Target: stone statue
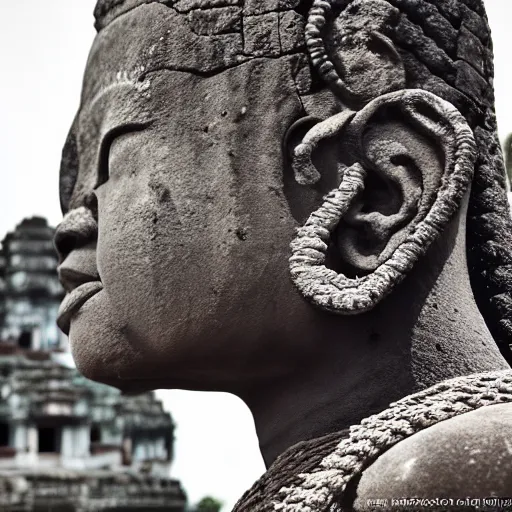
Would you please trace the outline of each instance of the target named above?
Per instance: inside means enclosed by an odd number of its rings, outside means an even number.
[[[81,105],[64,149],[60,188],[64,219],[55,237],[61,260],[60,277],[68,293],[61,307],[59,325],[69,334],[75,363],[86,376],[132,392],[161,388],[228,391],[242,398],[252,411],[268,472],[239,502],[236,511],[316,511],[372,508],[372,499],[486,497],[512,491],[512,460],[503,435],[512,423],[512,373],[509,368],[512,327],[512,234],[503,161],[495,128],[491,40],[482,0],[100,0],[96,9],[97,36],[86,69]],[[462,435],[467,450],[454,448]]]

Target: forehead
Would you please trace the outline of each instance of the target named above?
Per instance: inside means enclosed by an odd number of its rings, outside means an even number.
[[[102,143],[112,131],[124,125],[163,123],[167,126],[172,126],[192,109],[207,116],[217,103],[210,100],[204,105],[204,97],[225,99],[226,103],[221,110],[253,97],[270,106],[284,94],[296,97],[295,79],[300,70],[309,69],[304,54],[303,18],[293,10],[244,15],[242,7],[235,6],[206,9],[192,9],[186,12],[181,12],[157,3],[140,6],[118,17],[98,34],[90,54],[84,79],[81,107],[72,131],[71,143],[66,146],[61,169],[61,196],[64,210],[79,202],[93,183],[97,165],[101,156]],[[231,19],[236,13],[240,22],[219,24],[219,19]]]
[[[302,16],[290,7],[295,2],[287,1],[287,8],[277,6],[273,10],[262,3],[247,1],[243,7],[237,0],[216,1],[212,0],[206,1],[189,0],[176,2],[172,7],[157,3],[143,4],[119,16],[100,32],[95,41],[89,59],[84,84],[82,104],[89,102],[104,89],[122,80],[141,80],[149,73],[162,70],[184,71],[207,77],[257,58],[278,58],[282,56],[303,53],[305,48],[304,28],[305,22]]]

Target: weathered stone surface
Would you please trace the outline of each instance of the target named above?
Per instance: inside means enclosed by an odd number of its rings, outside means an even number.
[[[279,13],[279,32],[281,51],[283,53],[287,53],[299,50],[304,50],[305,46],[304,33],[305,21],[303,17],[294,11],[286,11],[288,12]]]
[[[512,404],[503,404],[483,408],[440,423],[401,442],[388,451],[366,470],[358,487],[358,496],[355,506],[357,511],[374,510],[369,504],[372,498],[378,497],[389,501],[405,497],[464,499],[469,497],[475,500],[496,496],[506,496],[512,487],[512,455],[510,451],[509,428],[512,423]],[[410,510],[405,501],[401,506],[393,507],[394,510]],[[490,501],[491,509],[499,510]],[[457,507],[446,506],[447,510]]]
[[[486,19],[482,16],[478,14],[471,9],[464,5],[460,5],[460,9],[462,17],[462,23],[466,28],[472,32],[481,40],[482,44],[488,45],[490,36],[490,31],[489,26]]]
[[[244,15],[247,16],[258,15],[266,13],[278,11],[280,0],[244,0]]]
[[[456,62],[455,64],[457,71],[457,76],[455,84],[457,88],[472,98],[478,98],[481,102],[489,105],[492,101],[492,93],[490,93],[488,84],[484,78],[476,71],[476,69],[466,62],[461,60]]]
[[[125,90],[131,88],[134,95],[138,94],[136,86],[140,78],[155,71],[164,69],[209,74],[235,66],[248,59],[243,53],[243,45],[242,34],[232,33],[203,36],[194,33],[186,15],[179,14],[173,9],[158,3],[154,3],[138,7],[127,15],[117,19],[115,23],[105,28],[101,37],[96,40],[90,55],[91,62],[101,71],[87,80],[83,92],[83,100],[90,100],[104,89],[116,84],[125,84]],[[112,94],[120,94],[121,88],[114,88]],[[112,60],[116,61],[116,66],[111,65]],[[124,117],[136,115],[125,113]],[[87,145],[88,141],[82,140],[82,144]]]
[[[448,54],[437,45],[437,43],[425,35],[421,27],[410,22],[405,16],[401,16],[400,21],[396,28],[395,37],[398,44],[413,54],[415,58],[425,65],[429,69],[430,73],[439,76],[443,76],[445,80],[449,80],[455,76],[455,72],[453,60]]]
[[[308,60],[305,55],[300,54],[295,57],[294,62],[293,76],[299,95],[304,96],[310,93],[312,82],[311,74],[309,69]]]
[[[486,73],[486,64],[489,59],[488,52],[481,43],[479,39],[463,26],[462,26],[458,40],[457,51],[457,58],[461,59],[473,67],[483,77]]]
[[[254,56],[261,56],[265,55],[272,56],[278,56],[281,52],[279,33],[278,13],[274,12],[272,13],[244,17],[243,23],[244,43],[244,54]]]
[[[171,4],[174,9],[181,13],[187,13],[192,10],[199,9],[210,10],[208,9],[219,8],[229,6],[237,6],[242,4],[242,0],[180,0],[175,3]]]
[[[451,22],[443,16],[439,16],[439,6],[427,2],[423,3],[415,3],[408,0],[390,0],[404,13],[405,13],[410,22],[422,27],[425,35],[436,41],[443,51],[450,54],[454,54],[458,33],[457,28],[453,26]]]
[[[162,3],[166,2],[168,0],[107,0],[98,3],[95,10],[96,24],[96,28],[98,31],[104,28],[118,17],[126,13],[139,6],[155,2]]]
[[[235,7],[225,7],[206,10],[201,9],[193,10],[187,15],[193,32],[200,35],[212,35],[233,32],[241,32],[241,8]]]

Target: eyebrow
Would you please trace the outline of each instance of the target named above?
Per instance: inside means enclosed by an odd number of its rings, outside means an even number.
[[[79,114],[78,131],[77,136],[81,136],[81,129],[84,123],[92,123],[98,125],[102,138],[113,129],[122,126],[132,124],[146,124],[153,120],[146,108],[147,102],[150,98],[150,78],[142,80],[135,78],[135,72],[118,72],[114,80],[101,87],[93,97],[82,105]]]
[[[88,109],[94,109],[95,105],[106,95],[118,88],[125,87],[132,87],[139,92],[142,92],[148,89],[150,85],[149,81],[146,80],[145,75],[146,69],[142,66],[132,70],[121,70],[114,73],[110,73],[110,80],[105,84],[99,87],[99,89],[88,103]]]
[[[149,79],[142,81],[136,78],[136,73],[118,72],[110,83],[101,87],[91,100],[82,104],[73,122],[62,151],[59,178],[59,189],[61,208],[64,214],[68,211],[70,201],[76,185],[80,169],[80,156],[78,148],[82,133],[90,132],[86,140],[88,144],[94,139],[90,138],[93,133],[88,130],[82,131],[80,127],[84,124],[94,123],[98,126],[98,130],[93,136],[98,147],[98,153],[101,154],[101,149],[109,139],[117,134],[129,131],[139,131],[149,126],[154,121],[145,110],[142,103],[146,98],[142,93],[149,89],[150,83]],[[131,100],[128,109],[119,108],[119,102],[106,99],[109,95],[118,92],[121,102]],[[107,107],[102,100],[107,100]]]

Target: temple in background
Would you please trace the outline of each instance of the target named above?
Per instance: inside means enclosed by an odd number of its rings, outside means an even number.
[[[0,337],[3,342],[18,345],[21,349],[50,351],[57,350],[65,350],[67,341],[65,337],[58,329],[55,322],[60,302],[65,294],[56,276],[57,258],[53,244],[53,229],[48,226],[46,220],[41,218],[33,218],[22,221],[12,233],[7,234],[2,243],[2,249],[0,257],[0,290],[1,298]]]
[[[43,218],[25,219],[3,239],[0,255],[0,510],[19,511],[85,512],[114,511],[137,512],[157,511],[182,512],[186,505],[186,498],[179,482],[169,477],[173,451],[174,425],[171,417],[151,392],[133,397],[122,396],[116,389],[93,382],[80,375],[72,365],[67,350],[67,339],[56,327],[57,311],[64,292],[57,278],[57,261],[52,242],[54,231]]]

